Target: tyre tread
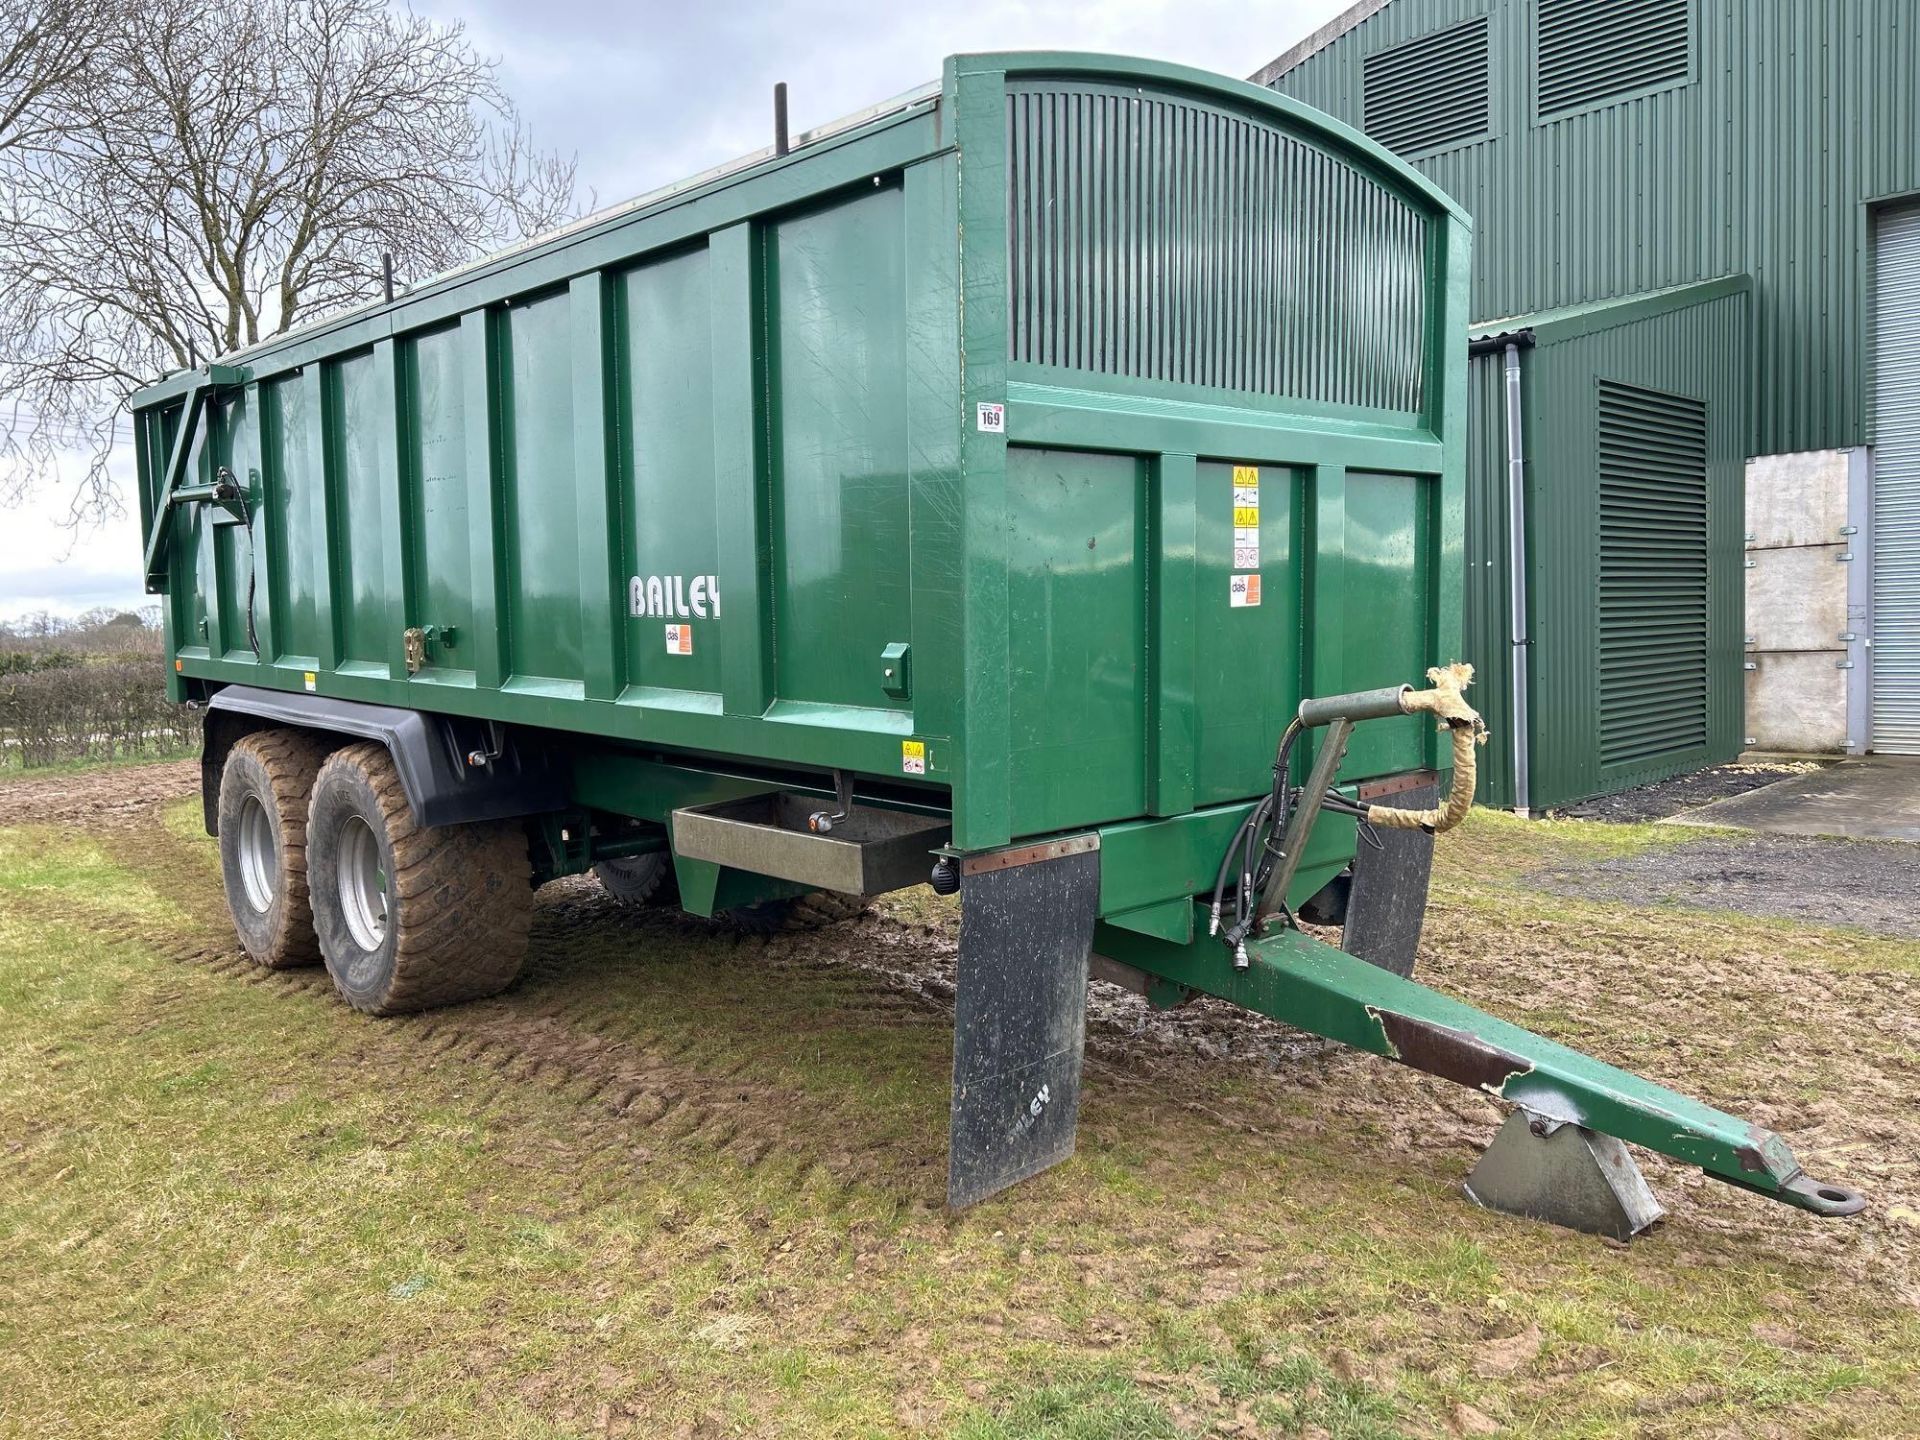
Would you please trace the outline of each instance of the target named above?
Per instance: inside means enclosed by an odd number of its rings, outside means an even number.
[[[282,970],[318,964],[322,958],[311,911],[306,864],[308,806],[312,789],[327,752],[324,740],[295,729],[275,728],[251,732],[234,743],[225,762],[230,767],[237,758],[254,760],[266,774],[281,839],[280,877],[285,903],[284,921],[272,949],[259,954],[244,945],[253,961],[265,969]],[[223,788],[228,771],[222,771]]]
[[[392,977],[383,994],[347,1002],[372,1014],[393,1016],[495,995],[517,979],[526,958],[534,906],[525,829],[512,820],[439,827],[417,825],[387,750],[377,742],[361,742],[334,752],[324,767],[355,771],[369,789],[391,841],[394,868],[387,885],[396,902],[389,922],[398,924]]]

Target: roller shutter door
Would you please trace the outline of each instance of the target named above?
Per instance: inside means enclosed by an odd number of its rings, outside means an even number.
[[[1871,748],[1880,753],[1920,754],[1920,206],[1882,213],[1877,228],[1875,303],[1873,637]]]

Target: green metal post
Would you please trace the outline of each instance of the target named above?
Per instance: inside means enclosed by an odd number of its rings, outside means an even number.
[[[772,603],[769,582],[771,543],[765,476],[767,466],[762,332],[764,301],[759,273],[761,240],[750,221],[715,232],[709,240],[713,359],[714,497],[719,545],[718,566],[722,604],[718,628],[723,637],[722,703],[727,714],[758,717],[764,713],[774,698],[773,658],[770,646]]]
[[[620,558],[618,477],[612,437],[610,378],[616,373],[607,313],[611,306],[611,287],[605,273],[576,277],[570,284],[572,331],[572,382],[575,424],[574,460],[578,489],[580,619],[587,699],[612,700],[622,687],[624,662],[623,627],[626,593]]]
[[[470,576],[472,615],[470,645],[477,687],[496,688],[506,679],[505,606],[502,599],[501,522],[498,478],[496,403],[493,379],[492,314],[479,308],[461,317],[459,341],[466,439],[467,512],[471,529]]]
[[[961,155],[959,170],[959,222],[965,241],[961,280],[962,349],[965,358],[960,399],[962,494],[961,531],[964,692],[955,723],[956,787],[969,797],[955,812],[954,844],[976,850],[1002,844],[1012,837],[1009,588],[1007,568],[1007,436],[980,407],[1007,404],[1008,281],[1004,264],[973,262],[972,257],[1003,256],[1006,230],[1005,73],[987,62],[949,60],[944,77],[958,132],[973,137]]]
[[[376,392],[380,402],[372,418],[375,430],[378,461],[383,479],[379,495],[382,552],[387,579],[385,631],[383,653],[389,679],[403,682],[409,679],[405,635],[409,622],[409,585],[418,579],[409,575],[411,556],[407,532],[400,417],[408,412],[396,342],[389,338],[377,342],[373,349]]]
[[[1193,454],[1165,453],[1154,463],[1150,493],[1158,542],[1154,548],[1150,600],[1150,700],[1149,811],[1156,815],[1178,815],[1194,808],[1195,707],[1195,649],[1187,642],[1197,622],[1197,461]]]

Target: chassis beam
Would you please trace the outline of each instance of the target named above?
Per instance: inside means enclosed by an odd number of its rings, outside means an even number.
[[[1183,988],[1214,995],[1301,1029],[1480,1090],[1551,1121],[1575,1124],[1678,1159],[1718,1179],[1823,1216],[1849,1216],[1865,1208],[1865,1197],[1847,1187],[1816,1182],[1806,1175],[1782,1137],[1492,1016],[1315,940],[1297,929],[1281,928],[1246,943],[1251,964],[1241,971],[1218,942],[1200,938],[1185,947],[1102,924],[1094,938],[1097,953]],[[1206,933],[1203,913],[1196,933]]]

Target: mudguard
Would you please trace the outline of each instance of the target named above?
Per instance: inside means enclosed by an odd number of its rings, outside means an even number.
[[[1089,965],[1098,906],[1099,860],[1096,835],[967,857],[962,862],[962,916],[958,964],[947,1202],[955,1208],[967,1206],[1071,1156],[1075,1146]]]
[[[1435,836],[1423,830],[1377,829],[1378,849],[1363,836],[1357,847],[1344,924],[1342,950],[1405,978],[1412,974],[1422,932],[1430,881]],[[1393,805],[1422,810],[1437,803],[1438,787],[1432,784],[1394,795]]]
[[[211,695],[202,758],[204,791],[216,796],[225,752],[237,738],[266,723],[381,741],[390,752],[415,820],[422,825],[437,826],[542,814],[562,808],[567,801],[564,777],[543,747],[524,745],[511,729],[429,712],[232,684]],[[469,764],[467,756],[477,750],[486,757],[482,764]],[[209,801],[208,833],[215,833],[213,810]]]

